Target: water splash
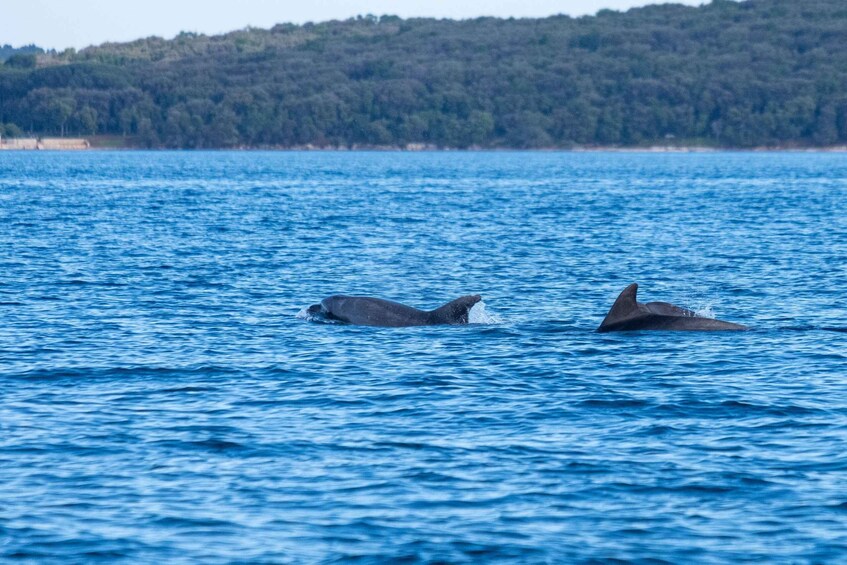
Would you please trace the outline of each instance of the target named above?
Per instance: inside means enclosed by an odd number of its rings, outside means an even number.
[[[692,309],[698,317],[716,319],[716,314],[713,307],[713,304],[709,303],[698,306],[692,307]]]
[[[323,312],[315,313],[309,311],[309,307],[305,307],[296,314],[296,318],[306,321],[324,324],[344,324],[341,321],[328,318]]]
[[[502,318],[495,314],[489,313],[486,309],[486,305],[484,301],[480,301],[471,308],[468,314],[468,324],[499,324],[503,322]]]
[[[314,321],[316,317],[309,313],[309,307],[304,307],[296,314],[296,318],[307,321]]]
[[[679,304],[694,312],[694,316],[705,318],[716,319],[717,315],[714,307],[718,299],[713,293],[708,293],[701,290],[696,290],[681,297]]]

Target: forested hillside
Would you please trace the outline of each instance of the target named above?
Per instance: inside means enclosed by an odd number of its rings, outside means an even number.
[[[516,148],[689,143],[733,147],[768,146],[822,146],[847,143],[847,2],[843,0],[715,0],[702,8],[664,5],[578,18],[441,20],[386,17],[244,30],[213,37],[185,33],[171,40],[152,38],[73,51],[13,57],[0,67],[0,122],[6,130],[47,135],[118,135],[142,146],[191,148],[249,146],[400,146],[422,144],[444,147],[512,147]]]
[[[44,50],[34,45],[29,45],[18,48],[15,48],[10,45],[7,44],[0,46],[0,63],[8,61],[11,57],[23,55],[30,55],[43,54]]]

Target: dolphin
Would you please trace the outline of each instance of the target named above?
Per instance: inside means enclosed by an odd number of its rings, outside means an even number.
[[[699,316],[695,312],[663,302],[639,303],[636,299],[638,284],[630,284],[618,297],[597,331],[602,332],[645,330],[688,331],[733,331],[748,330],[746,326]]]
[[[467,324],[470,309],[483,298],[479,295],[464,296],[431,311],[426,311],[383,299],[368,297],[335,295],[324,299],[320,303],[308,307],[307,314],[356,325],[390,327],[398,327]]]

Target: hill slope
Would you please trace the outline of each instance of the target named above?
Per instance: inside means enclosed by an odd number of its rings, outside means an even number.
[[[172,40],[151,38],[123,44],[106,44],[81,51],[39,55],[38,68],[0,67],[0,121],[42,134],[109,134],[130,136],[147,146],[174,147],[402,145],[420,143],[448,147],[566,147],[574,145],[644,145],[672,140],[735,147],[772,145],[815,146],[847,143],[847,4],[842,0],[750,0],[743,2],[716,0],[701,8],[663,5],[580,18],[440,20],[387,17],[244,30],[213,37],[185,33]]]
[[[0,47],[0,63],[4,63],[13,57],[25,55],[36,55],[45,53],[43,49],[34,45],[29,45],[15,48],[10,45],[6,44],[1,46]]]

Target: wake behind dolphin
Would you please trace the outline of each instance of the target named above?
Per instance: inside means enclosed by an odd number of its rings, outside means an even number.
[[[357,325],[387,327],[400,327],[468,324],[470,309],[482,300],[480,295],[470,295],[459,298],[431,311],[420,310],[406,305],[378,298],[336,295],[324,299],[318,304],[310,306],[306,312],[310,316]]]

